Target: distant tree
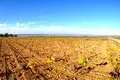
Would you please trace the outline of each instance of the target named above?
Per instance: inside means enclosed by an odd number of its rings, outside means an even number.
[[[10,34],[6,33],[5,32],[4,37],[9,37],[9,35]]]
[[[3,34],[0,34],[0,37],[3,37]]]
[[[13,34],[9,34],[9,37],[13,37],[14,35]]]
[[[0,37],[17,37],[17,35],[5,33],[6,34],[0,34]]]
[[[17,37],[17,35],[13,35],[16,37]]]

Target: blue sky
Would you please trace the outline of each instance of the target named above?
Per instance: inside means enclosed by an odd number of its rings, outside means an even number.
[[[57,34],[88,34],[107,35],[120,35],[120,1],[118,0],[0,0],[0,32],[2,33],[9,32],[7,33],[26,34],[30,34],[28,33],[35,34],[45,34]]]

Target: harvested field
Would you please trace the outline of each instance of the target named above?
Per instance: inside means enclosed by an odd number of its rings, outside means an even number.
[[[115,80],[113,79],[118,80],[120,79],[120,43],[112,38],[113,39],[106,37],[18,37],[14,38],[0,38],[0,80]]]

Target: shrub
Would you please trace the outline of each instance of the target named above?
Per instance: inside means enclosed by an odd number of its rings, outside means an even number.
[[[85,59],[80,58],[78,61],[78,65],[85,66],[86,66],[86,65],[88,61],[89,60]]]
[[[55,59],[52,57],[48,58],[50,57],[47,57],[46,60],[47,63],[51,63],[55,62]]]

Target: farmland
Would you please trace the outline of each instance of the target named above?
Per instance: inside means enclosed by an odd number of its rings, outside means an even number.
[[[0,38],[0,80],[105,80],[120,79],[120,44],[117,42],[107,37],[16,37],[12,38],[8,37],[10,38]]]

